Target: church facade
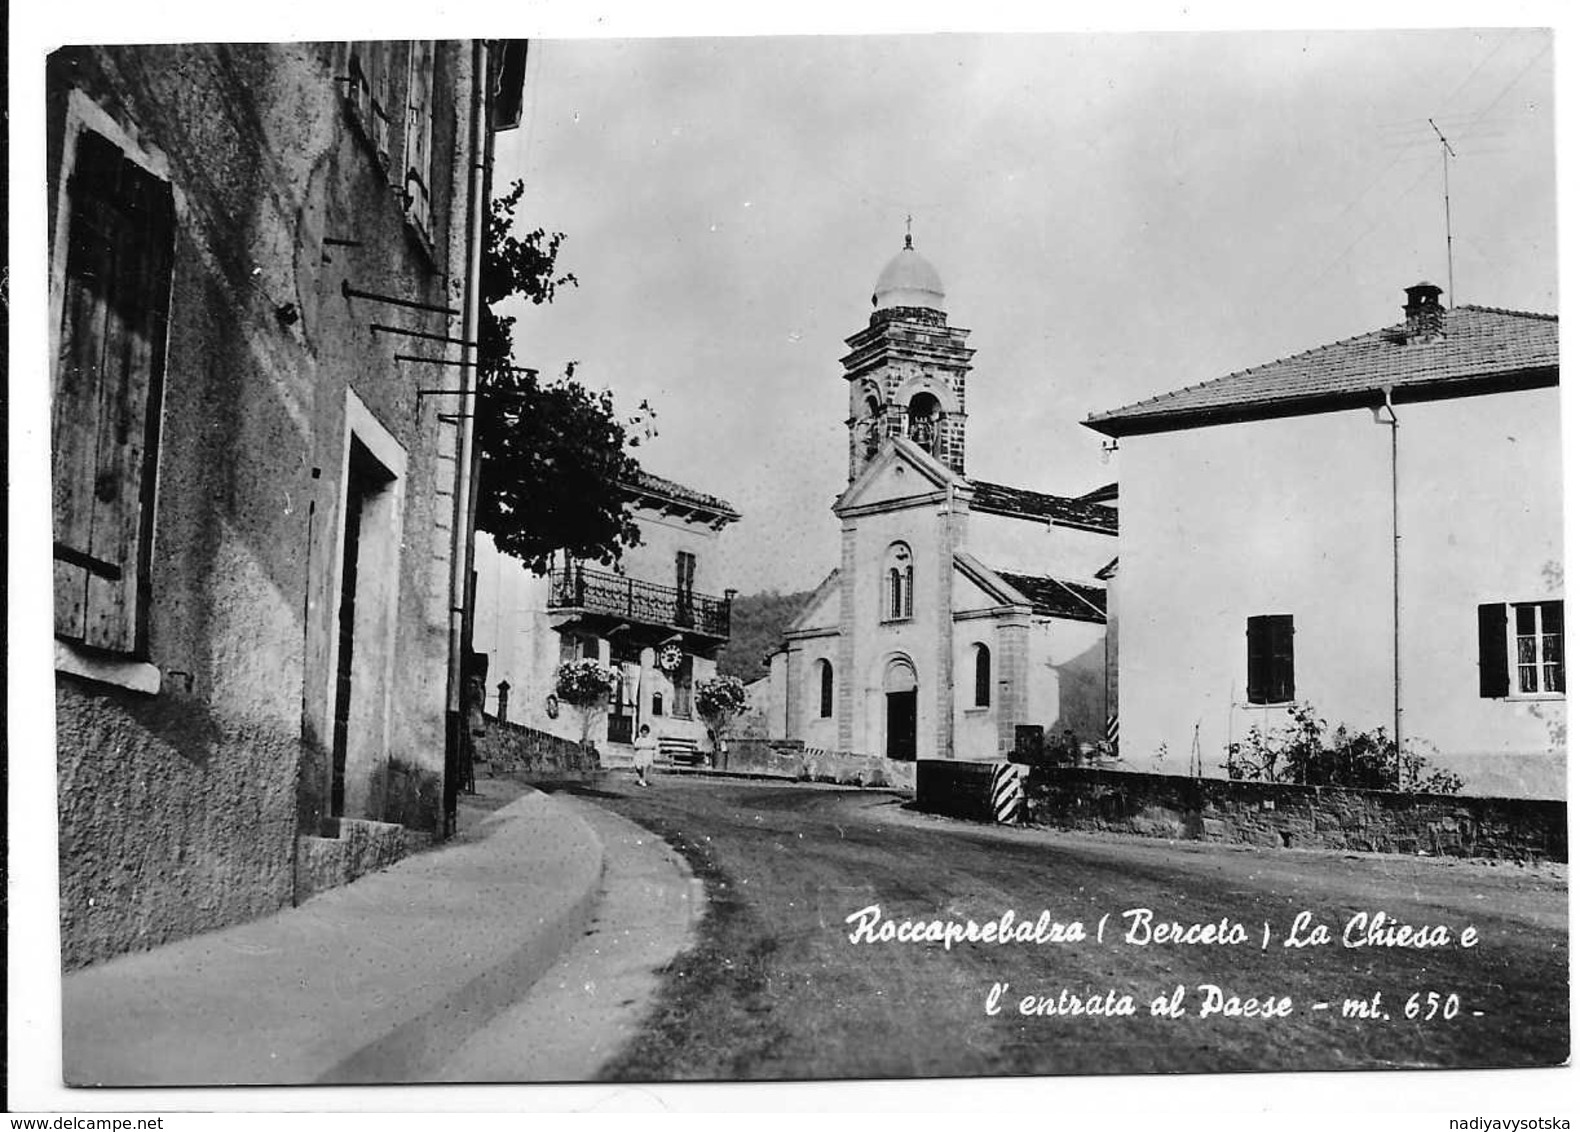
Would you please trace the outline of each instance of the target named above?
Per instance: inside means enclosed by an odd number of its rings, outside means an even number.
[[[1036,726],[1050,742],[1094,744],[1103,739],[1116,712],[1115,657],[1106,597],[1117,555],[1117,489],[1112,485],[1069,498],[973,479],[966,475],[966,394],[972,368],[966,330],[949,325],[941,280],[909,237],[878,278],[868,326],[848,339],[842,364],[850,395],[848,487],[832,508],[841,525],[841,560],[794,620],[770,662],[769,737],[799,740],[809,747],[899,758],[1001,760],[1016,746],[1018,728]]]

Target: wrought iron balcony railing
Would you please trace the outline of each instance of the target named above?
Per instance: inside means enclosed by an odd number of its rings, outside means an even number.
[[[730,637],[730,598],[718,598],[638,580],[627,576],[574,565],[552,575],[550,607],[560,609],[573,608],[647,624],[679,628],[722,639]]]

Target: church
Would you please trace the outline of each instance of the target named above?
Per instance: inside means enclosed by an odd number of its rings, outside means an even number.
[[[1104,739],[1117,715],[1114,639],[1107,606],[1107,583],[1117,569],[1118,491],[1113,483],[1077,496],[1055,496],[967,476],[967,391],[972,371],[969,331],[950,325],[940,276],[906,236],[904,246],[883,269],[874,289],[868,326],[846,340],[849,351],[841,360],[849,390],[849,485],[831,508],[841,524],[841,559],[793,621],[769,664],[767,719],[769,737],[800,741],[809,748],[899,758],[1001,760],[1035,728],[1048,744],[1094,744]]]

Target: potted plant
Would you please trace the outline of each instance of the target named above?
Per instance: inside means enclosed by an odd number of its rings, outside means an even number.
[[[594,720],[607,706],[608,700],[618,675],[595,659],[582,659],[563,663],[556,669],[555,692],[558,700],[577,711],[581,721],[580,746],[587,747]]]
[[[735,718],[746,710],[748,697],[743,682],[734,676],[718,675],[698,683],[694,700],[698,712],[707,723],[714,737],[713,765],[717,769],[723,769],[727,761],[727,734]]]

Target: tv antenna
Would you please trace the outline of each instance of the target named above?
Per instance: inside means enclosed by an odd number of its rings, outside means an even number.
[[[1454,305],[1454,291],[1451,218],[1448,168],[1449,156],[1457,156],[1448,140],[1430,116],[1428,121],[1440,143],[1442,154],[1446,244],[1448,267],[1448,305],[1451,309]]]

